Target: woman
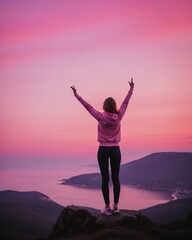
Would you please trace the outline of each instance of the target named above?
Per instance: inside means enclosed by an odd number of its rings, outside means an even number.
[[[105,203],[105,208],[100,213],[106,215],[110,215],[113,213],[119,213],[118,205],[120,193],[119,170],[120,170],[121,154],[119,144],[120,140],[121,128],[120,123],[125,113],[128,104],[132,94],[134,87],[134,83],[132,77],[130,83],[129,81],[130,88],[123,102],[118,111],[115,100],[111,97],[107,98],[104,102],[103,107],[104,112],[100,112],[95,109],[81,97],[77,94],[77,90],[74,86],[70,86],[73,91],[74,95],[87,110],[98,122],[98,137],[99,147],[97,157],[99,165],[102,178],[102,190],[103,196]],[[110,206],[109,191],[109,161],[110,159],[111,173],[113,185],[114,201],[113,210]]]

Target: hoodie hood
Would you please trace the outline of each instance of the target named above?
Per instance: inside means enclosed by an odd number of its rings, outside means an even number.
[[[119,121],[119,119],[118,114],[114,113],[107,112],[103,112],[103,118],[104,122],[109,123],[117,123],[115,122]]]

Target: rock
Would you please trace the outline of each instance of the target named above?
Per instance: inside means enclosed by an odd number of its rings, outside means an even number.
[[[59,216],[57,221],[53,229],[53,230],[49,236],[50,238],[59,237],[66,237],[84,233],[92,233],[98,230],[112,228],[119,228],[123,227],[137,229],[138,227],[145,226],[145,228],[152,224],[150,220],[143,216],[137,211],[125,210],[121,210],[121,213],[110,216],[101,215],[99,211],[89,211],[85,209],[79,207],[73,206],[69,206],[64,208]]]
[[[187,219],[181,220],[171,225],[163,225],[163,226],[152,223],[147,217],[143,216],[140,212],[131,210],[120,210],[121,213],[110,216],[102,216],[98,210],[84,207],[70,206],[64,208],[59,216],[57,221],[52,231],[47,238],[38,240],[102,240],[125,240],[129,239],[134,240],[142,239],[153,240],[165,240],[170,239],[181,240],[179,239],[185,240],[192,239],[192,221],[191,214]]]
[[[64,208],[59,216],[57,221],[53,228],[53,230],[50,236],[67,236],[77,234],[84,232],[91,231],[95,229],[96,216],[93,215],[88,211],[82,208],[80,208],[73,206],[69,206]]]

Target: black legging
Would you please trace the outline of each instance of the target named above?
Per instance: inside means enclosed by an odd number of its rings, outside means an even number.
[[[120,190],[119,174],[121,158],[121,154],[119,146],[114,146],[110,147],[100,146],[98,152],[97,156],[100,169],[102,178],[102,191],[104,199],[106,205],[110,203],[109,194],[109,160],[110,158],[111,172],[112,180],[113,184],[114,202],[114,203],[118,203],[119,200]]]

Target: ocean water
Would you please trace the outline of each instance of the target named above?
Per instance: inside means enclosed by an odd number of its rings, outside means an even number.
[[[48,196],[52,200],[63,206],[72,205],[85,206],[100,209],[104,207],[104,203],[102,195],[101,190],[87,189],[64,185],[61,185],[60,180],[68,178],[77,175],[85,173],[98,172],[98,167],[92,167],[82,168],[80,167],[72,168],[57,169],[18,169],[0,170],[0,190],[31,191],[38,191]],[[121,192],[119,204],[119,208],[137,210],[145,208],[170,201],[172,192],[168,191],[153,190],[136,188],[125,186],[121,186]],[[111,187],[110,189],[110,197],[112,203],[113,201],[113,195]]]

